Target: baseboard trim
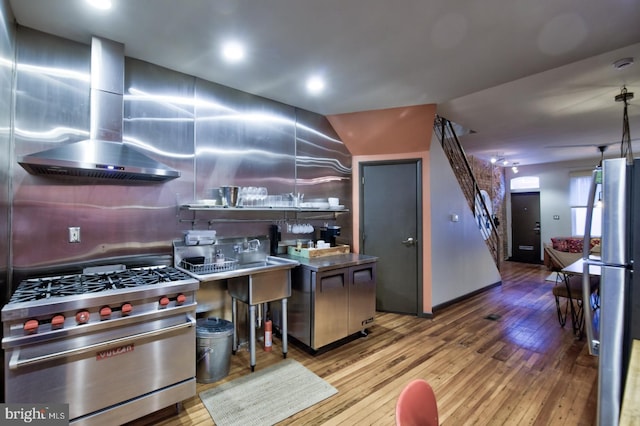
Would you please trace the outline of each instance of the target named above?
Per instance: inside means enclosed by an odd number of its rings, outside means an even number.
[[[482,288],[466,294],[451,300],[438,305],[433,306],[432,310],[431,319],[436,313],[436,312],[459,302],[470,298],[478,294],[482,293],[491,289],[502,285],[502,280],[499,281]]]

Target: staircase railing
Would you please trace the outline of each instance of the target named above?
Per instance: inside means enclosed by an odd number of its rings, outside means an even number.
[[[462,147],[460,144],[453,126],[450,121],[437,115],[434,122],[434,130],[440,141],[443,149],[468,203],[476,219],[476,221],[495,262],[497,267],[500,268],[499,244],[500,244],[498,231],[493,218],[488,209],[478,184]]]

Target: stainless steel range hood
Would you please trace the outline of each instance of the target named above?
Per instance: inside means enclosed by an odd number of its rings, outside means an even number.
[[[58,177],[88,178],[92,180],[107,180],[163,182],[180,176],[180,172],[172,169],[122,142],[124,69],[124,45],[113,41],[94,37],[91,46],[91,76],[90,139],[63,145],[44,151],[24,156],[18,159],[19,164],[31,174]]]

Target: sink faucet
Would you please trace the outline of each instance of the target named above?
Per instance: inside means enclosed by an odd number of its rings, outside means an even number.
[[[247,247],[248,252],[249,251],[256,251],[260,248],[261,244],[259,240],[258,239],[254,239],[247,242],[248,249]]]
[[[253,239],[246,242],[241,245],[239,244],[234,246],[234,250],[236,253],[249,252],[258,251],[261,245],[259,239]]]

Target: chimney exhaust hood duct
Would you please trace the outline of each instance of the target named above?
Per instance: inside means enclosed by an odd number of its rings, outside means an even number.
[[[110,40],[93,37],[91,48],[90,139],[63,145],[40,152],[24,156],[18,159],[19,164],[31,174],[55,177],[64,177],[87,178],[91,180],[161,182],[180,177],[180,172],[172,169],[122,142],[123,113],[124,63],[124,45]]]

